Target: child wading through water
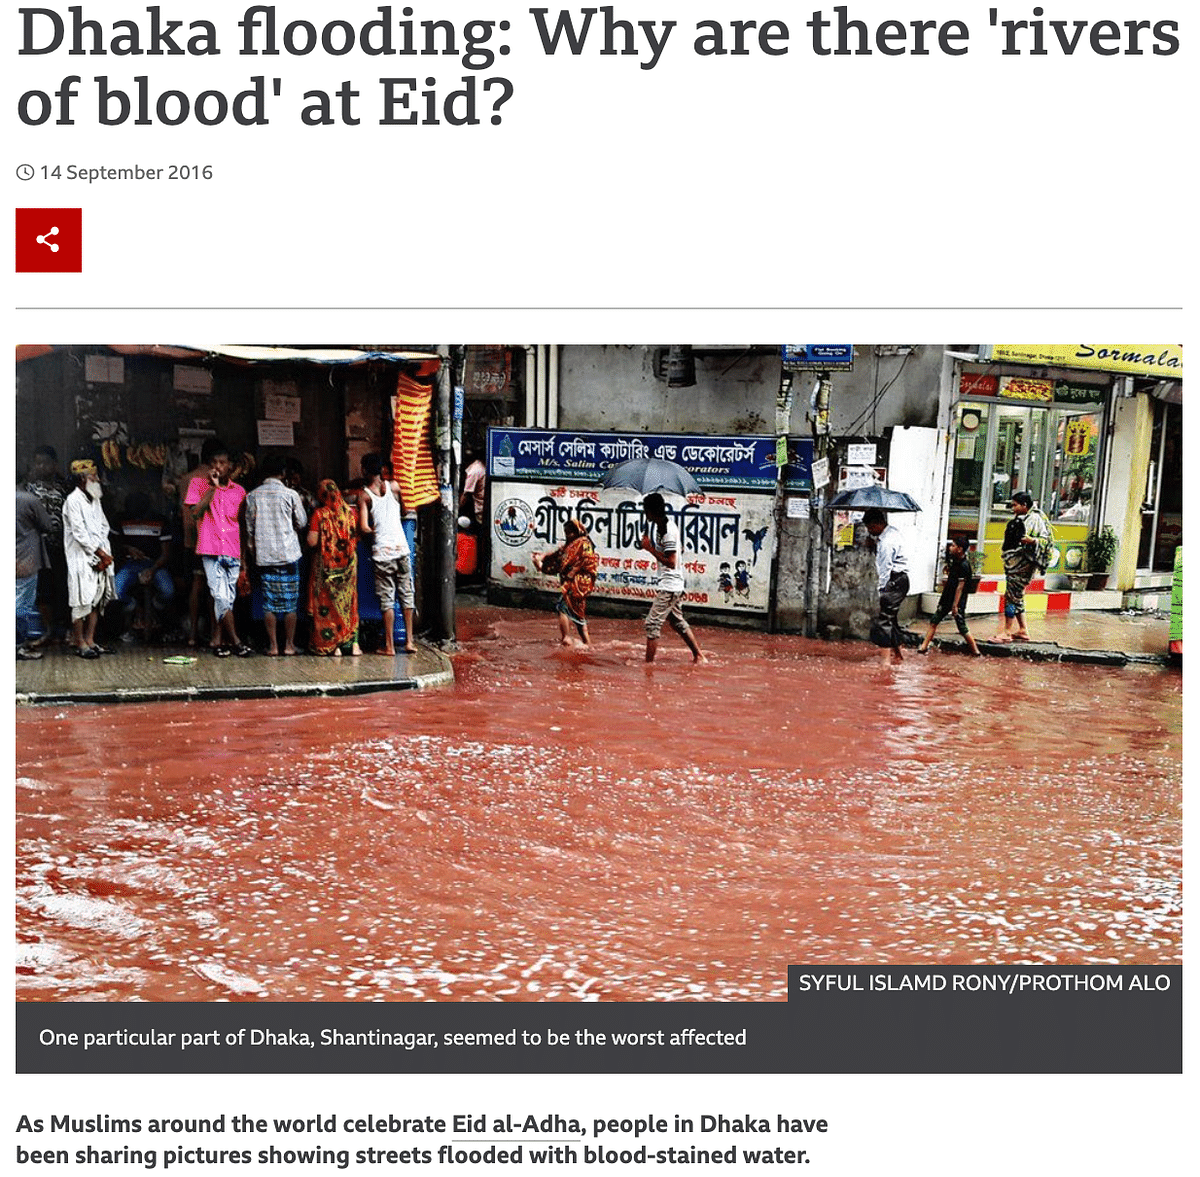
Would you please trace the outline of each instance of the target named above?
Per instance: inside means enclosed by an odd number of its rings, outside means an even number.
[[[980,656],[980,651],[968,628],[966,617],[967,598],[973,591],[975,579],[969,560],[969,540],[963,536],[954,536],[947,543],[947,578],[935,613],[931,619],[924,639],[917,652],[923,654],[927,653],[939,625],[948,616],[952,616],[958,630],[973,655]]]

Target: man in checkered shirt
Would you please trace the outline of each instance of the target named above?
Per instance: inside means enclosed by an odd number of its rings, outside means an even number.
[[[299,494],[284,484],[285,458],[279,454],[272,454],[263,462],[264,480],[246,499],[246,522],[249,548],[262,586],[264,605],[264,623],[268,640],[267,655],[293,655],[299,597],[301,552],[299,534],[307,528],[308,517]],[[283,646],[279,652],[277,620],[281,615],[283,619]]]

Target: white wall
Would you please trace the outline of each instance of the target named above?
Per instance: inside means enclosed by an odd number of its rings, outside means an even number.
[[[897,427],[892,432],[888,473],[888,488],[910,494],[923,508],[917,514],[891,514],[888,520],[906,535],[910,565],[910,592],[917,593],[933,590],[939,571],[943,540],[940,518],[945,472],[945,434],[939,429],[918,427],[906,428]]]
[[[782,367],[777,348],[749,350],[736,347],[709,348],[696,344],[696,386],[672,390],[654,374],[654,345],[563,345],[557,395],[561,429],[768,435],[775,433],[775,403]],[[943,345],[916,346],[912,349],[856,344],[853,372],[834,372],[831,378],[830,424],[833,435],[877,436],[892,425],[937,425],[943,361]],[[808,434],[806,414],[815,379],[812,373],[798,373],[790,433]]]

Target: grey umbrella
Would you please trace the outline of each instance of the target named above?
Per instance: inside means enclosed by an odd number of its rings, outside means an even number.
[[[879,485],[870,485],[840,492],[830,500],[829,505],[832,509],[862,511],[874,508],[896,512],[917,512],[923,509],[906,493],[891,490]]]
[[[685,497],[689,495],[702,493],[702,489],[691,474],[683,467],[672,461],[655,458],[639,458],[625,461],[611,468],[599,483],[601,487],[627,489],[645,495],[653,492],[668,493]]]

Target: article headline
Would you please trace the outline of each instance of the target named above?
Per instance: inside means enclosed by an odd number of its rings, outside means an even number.
[[[348,77],[332,85],[289,96],[283,78],[251,73],[241,90],[166,88],[147,73],[121,78],[68,74],[20,94],[16,114],[26,126],[72,126],[82,121],[102,126],[179,124],[262,126],[288,116],[306,126],[359,125],[365,117],[385,126],[501,124],[517,91],[508,61],[504,74],[492,72],[500,59],[512,59],[514,44],[527,35],[529,51],[540,55],[634,59],[639,70],[653,71],[668,54],[691,54],[700,59],[757,56],[768,59],[808,53],[817,57],[963,57],[973,50],[973,35],[967,21],[869,16],[850,4],[812,11],[799,30],[780,19],[699,19],[687,32],[674,20],[631,20],[615,5],[566,9],[531,8],[519,29],[510,20],[422,18],[410,7],[376,6],[367,19],[317,22],[280,16],[273,5],[247,6],[232,29],[204,19],[174,19],[169,5],[152,5],[126,18],[74,4],[66,8],[20,7],[19,55],[41,57],[214,57],[229,53],[253,59],[281,57],[456,59],[456,77],[437,77],[420,70],[416,76]],[[984,51],[1010,57],[1171,57],[1180,51],[1179,22],[1168,19],[1078,19],[1038,6],[988,9],[986,31],[977,35]]]

